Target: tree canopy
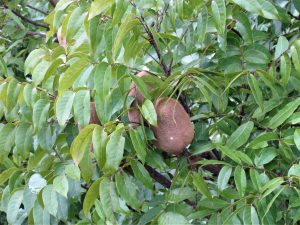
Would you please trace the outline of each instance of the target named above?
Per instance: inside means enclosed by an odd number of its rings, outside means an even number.
[[[144,225],[207,224],[211,225],[232,224],[298,224],[300,220],[300,126],[300,32],[300,0],[44,0],[0,0],[0,219],[0,224],[135,224]],[[174,138],[186,147],[175,150],[171,143]],[[169,108],[159,109],[159,102],[169,101]],[[162,136],[171,131],[174,137]],[[165,123],[165,131],[158,130]]]

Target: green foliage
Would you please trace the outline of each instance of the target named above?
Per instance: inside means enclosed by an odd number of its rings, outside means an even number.
[[[184,224],[298,224],[300,220],[300,207],[298,200],[300,193],[300,110],[300,51],[299,26],[300,0],[272,0],[172,0],[62,0],[58,1],[34,0],[0,0],[0,165],[0,224],[159,224],[163,225]],[[181,156],[164,154],[153,145],[154,136],[150,127],[158,125],[154,102],[157,98],[167,96],[177,98],[189,109],[195,132],[194,140]],[[127,113],[133,100],[128,94],[132,80],[146,100],[138,107],[144,120],[138,128],[128,120]],[[139,78],[134,74],[143,70],[149,71],[153,76]],[[102,124],[88,124],[97,115]],[[95,102],[95,110],[90,108],[90,102]]]

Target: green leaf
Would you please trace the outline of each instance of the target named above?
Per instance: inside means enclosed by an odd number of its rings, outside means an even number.
[[[142,77],[134,76],[135,75],[130,75],[130,76],[134,83],[137,87],[138,89],[141,93],[146,99],[151,99],[151,95],[150,97],[147,86],[145,82],[144,82]]]
[[[300,104],[300,98],[298,98],[287,104],[276,113],[271,119],[267,125],[269,128],[274,129],[276,128],[286,121],[293,113],[299,106]]]
[[[115,220],[114,211],[119,208],[119,199],[116,192],[115,184],[107,179],[108,178],[105,178],[101,181],[99,189],[100,191],[100,200],[103,206],[103,211],[105,215],[110,222],[114,224],[116,223]]]
[[[255,44],[248,47],[246,49],[244,53],[244,57],[246,62],[248,63],[255,64],[260,64],[264,65],[269,63],[270,61],[270,54],[268,50],[263,46]]]
[[[36,66],[39,62],[40,64],[41,59],[44,58],[47,53],[47,51],[46,50],[41,48],[42,49],[36,49],[32,51],[26,59],[24,66],[25,68],[25,75],[26,75],[33,72],[33,70]]]
[[[84,127],[89,124],[90,118],[90,92],[87,90],[79,90],[75,95],[73,105],[75,122],[76,121],[80,127]]]
[[[138,224],[139,225],[145,225],[149,223],[155,219],[159,214],[162,210],[162,207],[160,206],[158,206],[150,209],[141,216],[139,221]]]
[[[86,126],[73,141],[71,145],[70,152],[74,161],[75,161],[76,165],[78,165],[82,159],[87,148],[87,146],[90,146],[91,141],[94,128],[98,125],[94,124],[91,124],[87,126]]]
[[[129,3],[126,1],[120,0],[116,0],[116,7],[115,11],[113,15],[112,24],[111,26],[113,26],[121,22],[121,20],[123,17],[128,7]]]
[[[293,3],[298,12],[300,12],[300,1],[298,0],[292,0]]]
[[[17,217],[20,211],[20,207],[23,200],[23,190],[18,190],[14,192],[10,198],[7,207],[7,222],[10,224],[15,224],[18,218],[19,217]]]
[[[59,124],[62,128],[65,125],[70,116],[71,111],[75,95],[74,93],[70,91],[66,91],[60,96],[58,98],[56,102],[56,116]]]
[[[90,145],[86,145],[85,148],[85,150],[83,150],[84,154],[82,159],[79,164],[79,166],[81,173],[82,177],[87,184],[89,184],[94,172],[95,168],[93,165],[92,160],[90,154]]]
[[[186,218],[182,215],[177,213],[171,212],[168,212],[161,214],[158,219],[158,225],[166,225],[183,224],[189,224],[189,223]]]
[[[217,146],[217,148],[221,150],[221,152],[237,163],[240,164],[241,164],[241,161],[239,157],[236,153],[238,151],[233,150],[227,146]]]
[[[148,99],[146,99],[142,106],[142,110],[141,111],[143,115],[143,116],[149,123],[150,124],[156,127],[157,125],[157,116],[156,111],[152,102]]]
[[[83,211],[86,216],[88,216],[90,210],[94,204],[96,200],[99,196],[99,187],[101,180],[102,179],[97,179],[90,187],[86,193],[83,203]]]
[[[17,150],[18,153],[24,158],[28,157],[32,148],[33,143],[32,126],[28,124],[24,123],[21,123],[19,127],[17,128],[15,136],[15,142]]]
[[[69,164],[65,166],[65,172],[68,177],[72,179],[77,180],[79,181],[80,179],[80,171],[79,167],[72,163],[73,164]]]
[[[254,98],[256,102],[259,106],[259,107],[263,109],[263,95],[258,83],[258,82],[255,77],[251,73],[248,77],[248,83],[252,92]]]
[[[249,1],[239,0],[232,0],[234,3],[239,5],[239,6],[252,13],[255,13],[259,15],[268,19],[275,20],[279,20],[280,18],[280,17],[276,8],[272,3],[266,0],[254,0],[250,2]]]
[[[234,178],[237,189],[241,196],[244,196],[246,189],[247,185],[246,174],[244,170],[241,166],[237,166],[234,173]]]
[[[10,152],[14,144],[15,136],[15,128],[13,124],[7,123],[9,124],[4,125],[0,131],[0,162],[3,163],[3,162]]]
[[[34,104],[33,109],[32,119],[34,127],[34,133],[41,130],[44,126],[46,124],[46,120],[47,120],[50,107],[50,103],[46,100],[44,99],[40,99]]]
[[[45,76],[51,65],[51,62],[45,61],[41,61],[43,62],[38,63],[36,67],[34,69],[32,73],[32,77],[33,83],[34,83],[36,87],[37,86],[44,80]]]
[[[207,8],[205,7],[203,7],[203,8],[200,15],[199,15],[197,23],[197,34],[199,43],[202,44],[204,42],[207,30],[208,18]]]
[[[225,201],[219,198],[214,198],[212,199],[205,199],[198,202],[198,206],[203,208],[212,209],[216,210],[224,208],[229,204]]]
[[[49,213],[55,217],[56,217],[58,209],[58,203],[57,196],[57,192],[54,190],[53,185],[47,185],[43,190],[42,194],[42,198],[45,208]]]
[[[237,130],[233,132],[227,141],[226,145],[231,149],[235,150],[236,149],[237,149],[246,143],[248,139],[249,138],[254,126],[254,124],[252,121],[248,121],[250,122],[245,123],[236,129]]]
[[[10,80],[7,88],[6,99],[6,107],[8,112],[12,111],[16,104],[17,104],[17,100],[20,92],[20,85],[19,85],[17,80],[15,79],[11,79],[13,80]]]
[[[257,145],[259,148],[259,144],[261,144],[261,143],[273,140],[277,140],[278,138],[278,134],[274,132],[265,132],[267,133],[263,133],[258,136],[252,141],[249,143],[248,147],[251,148],[255,148]]]
[[[236,25],[244,40],[247,44],[252,44],[253,42],[253,34],[250,21],[246,14],[240,11],[239,11],[237,15],[236,14],[237,23]]]
[[[83,7],[77,7],[72,13],[69,18],[68,20],[66,32],[66,37],[67,43],[69,43],[79,30],[83,23],[86,16],[85,8]]]
[[[59,95],[62,95],[63,92],[67,90],[72,86],[75,81],[80,75],[87,67],[90,63],[88,58],[84,57],[80,57],[82,58],[78,58],[75,62],[73,62],[70,66],[65,72],[61,78],[59,84],[58,89]]]
[[[289,42],[286,37],[282,36],[281,35],[278,39],[277,44],[275,48],[275,52],[274,57],[275,60],[279,58],[289,47]]]
[[[259,176],[259,172],[258,174],[257,170],[251,168],[250,171],[250,176],[252,184],[257,191],[260,190],[262,185],[261,186],[261,182]]]
[[[142,204],[142,203],[138,197],[138,188],[135,183],[133,183],[131,179],[126,173],[122,172],[118,172],[115,176],[116,185],[118,192],[120,195],[127,203],[129,205],[136,210],[140,210],[139,209]]]
[[[94,17],[106,11],[110,8],[112,7],[112,5],[116,2],[113,0],[96,0],[92,2],[89,12],[89,20],[90,20]]]
[[[98,126],[94,128],[94,130],[92,139],[93,143],[95,157],[100,168],[103,168],[105,164],[106,158],[106,148],[108,140],[108,136],[106,132],[102,127]]]
[[[278,155],[278,151],[277,149],[273,147],[268,147],[270,148],[265,148],[263,149],[261,155],[260,153],[259,157],[256,157],[255,159],[255,163],[257,166],[261,166],[266,164],[270,162]]]
[[[130,14],[122,21],[117,33],[116,36],[113,47],[112,51],[114,60],[116,57],[118,52],[122,46],[122,43],[126,37],[130,32],[133,28],[137,27],[140,23],[139,21],[134,14]]]
[[[60,175],[54,178],[53,183],[53,187],[58,193],[67,198],[67,196],[69,188],[67,177],[63,174],[61,175]]]
[[[287,53],[285,53],[281,56],[280,61],[280,68],[281,82],[285,85],[287,85],[290,77],[291,71],[291,61]]]
[[[196,187],[198,191],[209,199],[212,199],[212,196],[208,188],[207,184],[201,175],[197,173],[193,173],[193,183],[195,187]]]
[[[7,169],[2,172],[1,171],[0,178],[0,185],[3,185],[12,175],[13,174],[17,171],[19,171],[19,168],[14,167],[10,167],[12,168]]]
[[[299,75],[300,71],[300,40],[296,40],[292,46],[291,45],[290,51],[291,49],[292,59],[293,63],[296,70]]]
[[[56,5],[56,10],[61,10],[61,11],[68,7],[68,6],[74,2],[76,1],[74,0],[60,0]]]
[[[51,62],[50,65],[47,70],[42,80],[44,80],[46,83],[48,78],[49,79],[50,76],[55,75],[57,70],[60,66],[61,65],[64,63],[64,59],[62,56],[58,58]]]
[[[42,208],[38,202],[39,201],[36,201],[33,208],[32,213],[33,211],[33,215],[34,224],[37,224],[50,225],[50,215],[47,211],[47,210]]]
[[[226,189],[227,185],[231,175],[232,171],[232,167],[224,165],[219,174],[217,182],[218,188],[221,191],[225,189]]]
[[[230,166],[230,164],[226,162],[217,160],[201,160],[196,163],[199,164],[203,166],[208,165],[225,165]]]
[[[111,134],[111,135],[106,147],[106,161],[104,167],[104,171],[109,172],[107,173],[112,173],[118,170],[119,165],[123,157],[125,141],[125,139],[122,135],[122,129],[120,129],[115,131]]]
[[[248,206],[244,208],[243,215],[243,220],[244,224],[251,225],[260,225],[259,218],[257,214],[256,209],[251,205],[252,206]]]
[[[288,172],[288,176],[295,176],[300,177],[300,165],[296,164],[292,165],[294,166],[291,166]]]
[[[284,179],[281,177],[276,177],[278,178],[274,178],[266,183],[261,189],[261,193],[263,193],[262,197],[260,198],[262,199],[264,198],[271,193],[276,189],[283,183],[284,183]]]
[[[129,132],[132,143],[139,159],[144,163],[146,158],[147,153],[146,152],[146,145],[142,139],[142,138],[139,131],[135,129],[136,130],[130,130]]]
[[[135,178],[139,180],[144,186],[151,190],[153,190],[153,181],[149,173],[141,163],[137,161],[133,160],[132,160],[130,164],[134,174]]]
[[[179,187],[181,188],[176,188],[169,191],[168,196],[168,201],[171,203],[176,203],[174,204],[184,201],[182,200],[193,198],[195,196],[195,192],[189,187]]]
[[[238,156],[241,161],[248,165],[253,165],[253,163],[250,157],[245,153],[241,151],[235,151],[234,153]]]
[[[223,0],[213,0],[211,4],[212,12],[213,17],[219,34],[222,36],[224,36],[225,31],[226,19],[226,10],[225,1]]]
[[[274,203],[274,202],[279,195],[280,195],[283,190],[285,190],[286,187],[285,186],[283,187],[274,195],[272,199],[269,203],[265,211],[264,215],[262,219],[262,221],[267,214]]]

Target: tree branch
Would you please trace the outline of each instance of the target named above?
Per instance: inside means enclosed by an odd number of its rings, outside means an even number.
[[[50,4],[54,7],[55,7],[57,3],[56,0],[48,0]]]
[[[138,18],[140,22],[143,26],[145,30],[149,37],[148,42],[152,45],[155,50],[156,53],[159,60],[159,64],[162,69],[167,77],[169,77],[171,74],[171,70],[173,61],[172,59],[169,66],[167,66],[162,57],[162,55],[157,43],[154,38],[154,36],[152,32],[142,16]],[[179,98],[180,103],[182,104],[186,112],[190,115],[191,115],[191,111],[188,106],[186,102],[185,97],[182,95],[180,95]]]
[[[12,10],[13,13],[24,21],[33,25],[41,27],[48,29],[50,27],[47,24],[35,21],[32,20],[22,15],[15,10]],[[4,7],[5,9],[9,9],[8,8],[5,4]]]
[[[45,38],[46,36],[46,34],[45,33],[37,32],[29,31],[25,34],[28,36],[39,36]]]
[[[152,178],[166,188],[170,188],[171,186],[171,181],[169,180],[150,166],[146,164],[145,163],[145,167],[146,169],[149,173]]]
[[[160,49],[158,48],[158,44],[156,42],[154,38],[154,36],[151,30],[145,21],[143,16],[142,16],[138,18],[140,22],[143,26],[145,30],[148,35],[149,39],[148,40],[149,42],[153,47],[154,48],[160,63],[160,65],[166,76],[169,77],[171,73],[171,69],[167,66],[162,57],[162,55]]]
[[[47,16],[49,14],[45,12],[44,11],[30,5],[27,5],[25,6],[36,11],[42,13],[42,14]]]
[[[172,182],[168,179],[158,172],[153,168],[150,166],[146,164],[144,165],[146,169],[149,173],[152,178],[166,188],[170,189]],[[194,208],[196,207],[195,203],[191,202],[191,201],[187,199],[185,200],[184,200],[187,204]]]

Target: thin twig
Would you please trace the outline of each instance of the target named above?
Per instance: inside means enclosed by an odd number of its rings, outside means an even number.
[[[49,13],[45,12],[42,10],[30,5],[26,5],[26,7],[27,7],[41,13],[47,16],[48,14]]]
[[[13,13],[24,21],[33,25],[41,27],[48,29],[50,27],[47,24],[35,21],[32,20],[22,15],[18,12],[15,10],[11,10]],[[5,4],[4,7],[5,9],[9,9],[8,8]]]
[[[29,31],[25,34],[28,36],[39,36],[45,38],[46,36],[46,34],[45,33],[37,32]]]
[[[161,28],[161,25],[165,16],[166,16],[168,8],[169,8],[169,2],[165,7],[161,16],[161,18],[157,25],[157,31],[159,32]]]
[[[53,148],[54,151],[56,155],[60,160],[62,162],[65,160],[63,158],[55,148]]]
[[[287,13],[293,18],[297,20],[300,20],[300,14],[299,16],[295,16],[290,12]]]

